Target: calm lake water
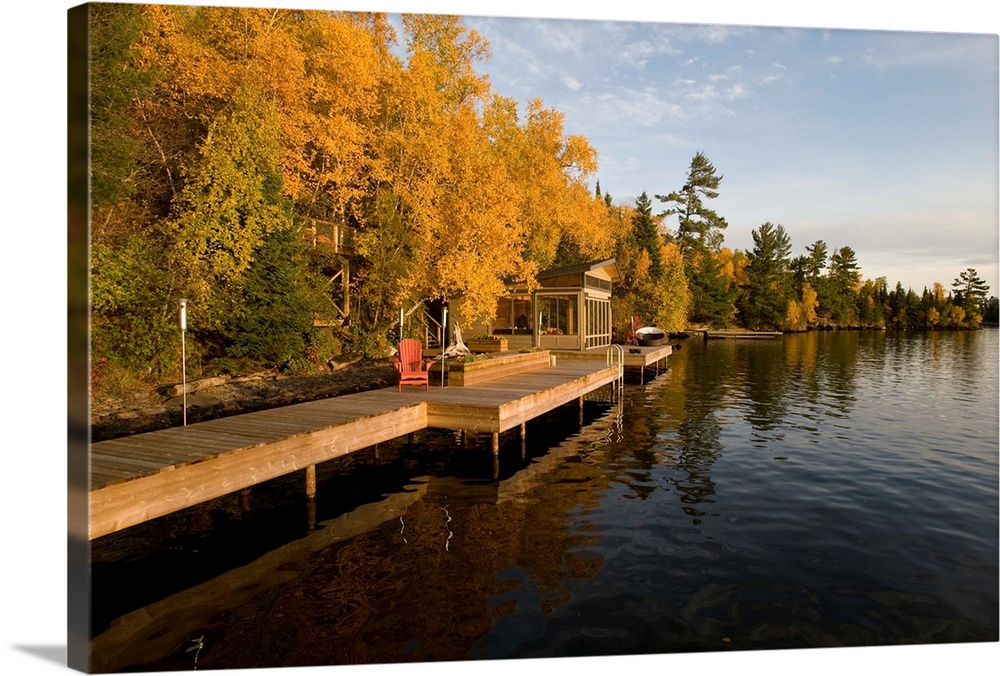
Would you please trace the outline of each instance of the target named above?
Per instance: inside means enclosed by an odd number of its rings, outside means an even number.
[[[306,503],[301,473],[256,487],[245,505],[234,495],[94,542],[92,669],[99,671],[197,669],[998,641],[998,373],[998,331],[977,332],[839,332],[792,335],[771,341],[687,341],[669,359],[669,372],[630,383],[616,404],[604,392],[529,423],[525,449],[516,433],[505,434],[496,468],[485,435],[475,448],[463,448],[456,434],[432,431],[380,446],[377,459],[367,451],[320,466],[317,503]]]

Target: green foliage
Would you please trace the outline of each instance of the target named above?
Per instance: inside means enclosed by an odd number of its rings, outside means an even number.
[[[978,312],[986,298],[989,287],[978,275],[977,270],[969,268],[955,279],[952,285],[955,290],[955,302],[962,307],[967,313]]]
[[[858,288],[861,278],[855,252],[851,247],[847,246],[838,249],[830,256],[828,283],[825,308],[829,310],[834,323],[841,326],[857,325],[858,321],[857,305],[858,301]]]
[[[91,249],[92,356],[96,360],[104,360],[116,367],[126,368],[149,377],[179,377],[181,342],[178,314],[179,310],[175,281],[162,265],[161,252],[148,237],[140,233],[126,238],[114,249],[101,242],[94,242]]]
[[[736,312],[735,302],[739,291],[731,282],[723,267],[722,261],[710,252],[704,252],[701,257],[698,265],[692,270],[689,281],[689,286],[691,293],[691,307],[690,318],[692,322],[720,327],[729,326]]]
[[[271,107],[258,91],[246,89],[239,93],[232,110],[222,112],[212,123],[202,145],[200,159],[188,172],[184,188],[178,196],[177,217],[173,224],[177,245],[183,253],[190,295],[203,304],[211,306],[214,294],[227,285],[235,282],[250,265],[255,251],[268,235],[290,225],[290,206],[280,193],[282,178],[279,169],[280,158],[277,120]]]
[[[780,329],[785,319],[789,300],[793,297],[789,255],[791,247],[789,238],[782,226],[767,222],[751,232],[755,247],[747,255],[749,262],[746,271],[748,282],[744,288],[739,309],[740,317],[747,327],[757,329]]]
[[[634,240],[637,246],[646,252],[649,258],[649,275],[655,280],[661,279],[664,273],[661,249],[663,244],[658,224],[652,214],[652,205],[647,195],[645,191],[636,199],[635,210],[632,221],[632,227]]]
[[[324,296],[317,282],[320,278],[309,274],[306,268],[307,259],[301,256],[304,246],[301,235],[296,229],[288,228],[274,233],[255,249],[252,261],[234,289],[235,302],[229,303],[230,313],[221,321],[221,327],[211,335],[222,342],[220,352],[236,359],[243,359],[258,367],[292,367],[299,361],[296,371],[305,368],[304,360],[310,343],[313,316],[323,307]]]
[[[371,330],[358,323],[352,323],[345,343],[349,351],[359,353],[370,359],[379,359],[384,358],[390,354],[397,348],[396,341],[388,335],[388,330],[384,331]]]
[[[140,6],[120,3],[94,3],[89,6],[91,21],[90,40],[91,88],[91,197],[95,205],[111,204],[134,194],[137,189],[135,177],[141,146],[133,132],[136,117],[134,109],[135,101],[151,92],[154,80],[154,71],[141,67],[135,45],[147,25]]]
[[[664,216],[678,215],[678,227],[675,237],[686,264],[690,267],[698,257],[697,255],[706,251],[718,252],[723,242],[723,232],[728,225],[725,219],[704,205],[705,200],[714,199],[719,195],[718,188],[723,177],[716,174],[716,168],[701,151],[691,159],[686,184],[678,191],[674,191],[666,195],[656,195],[657,199],[670,205],[663,213]]]
[[[983,324],[996,325],[1000,322],[1000,300],[996,296],[992,296],[982,302],[980,312]]]

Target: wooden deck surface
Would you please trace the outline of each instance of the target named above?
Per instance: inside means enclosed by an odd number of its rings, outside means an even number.
[[[96,538],[177,510],[428,427],[500,433],[616,380],[617,369],[597,360],[561,360],[557,366],[548,366],[484,383],[462,387],[404,387],[401,393],[395,387],[336,397],[213,420],[92,444],[90,448],[89,539]]]
[[[667,344],[658,346],[647,346],[623,345],[624,355],[624,366],[634,368],[644,368],[666,359],[672,353],[673,347]],[[607,361],[608,347],[599,347],[581,351],[553,351],[558,360],[582,360],[580,359]]]

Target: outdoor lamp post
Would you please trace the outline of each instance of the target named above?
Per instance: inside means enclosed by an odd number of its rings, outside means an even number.
[[[180,308],[179,315],[182,340],[182,413],[183,426],[186,426],[186,340],[185,336],[186,330],[186,320],[187,300],[182,298],[180,301]]]
[[[448,307],[445,303],[442,307],[441,323],[442,321],[442,339],[440,343],[442,347],[441,358],[441,387],[445,386],[445,369],[446,352],[449,342],[447,323],[448,311]]]

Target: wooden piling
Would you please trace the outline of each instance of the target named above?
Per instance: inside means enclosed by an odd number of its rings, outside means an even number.
[[[250,488],[244,488],[239,491],[239,506],[241,511],[245,517],[249,516],[251,511],[250,496],[251,491]]]
[[[317,485],[316,480],[316,465],[311,465],[306,468],[306,496],[311,499],[315,498]]]
[[[315,498],[307,498],[307,530],[315,530],[317,521],[317,510]]]

